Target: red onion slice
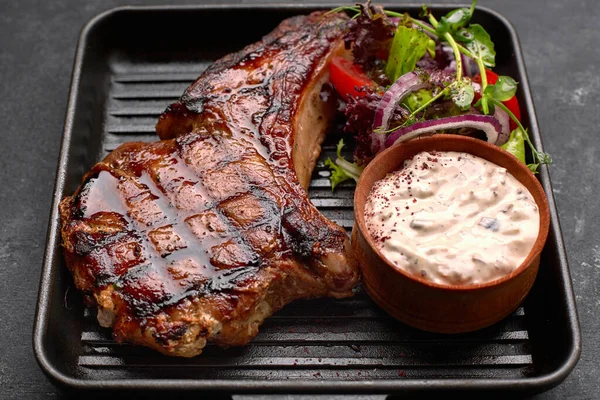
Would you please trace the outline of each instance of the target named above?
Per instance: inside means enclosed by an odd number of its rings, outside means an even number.
[[[393,145],[413,138],[422,134],[445,130],[467,128],[474,128],[482,131],[486,134],[488,143],[497,143],[502,131],[501,123],[495,117],[487,115],[469,114],[422,121],[406,127],[397,129],[390,134],[385,141],[385,149]]]
[[[460,54],[463,71],[463,75],[470,78],[476,75],[479,71],[478,66],[475,60],[461,53]],[[444,70],[445,72],[452,73],[456,73],[456,59],[452,47],[448,45],[441,45],[441,50],[445,57],[448,62],[448,66]]]
[[[455,74],[456,72],[456,59],[454,56],[454,51],[450,45],[444,44],[440,44],[439,47],[441,52],[448,63],[448,65],[444,68],[444,72]]]
[[[510,118],[506,112],[500,107],[495,107],[495,111],[493,115],[499,122],[501,126],[501,131],[495,144],[499,146],[503,145],[509,139],[511,131],[510,126]],[[477,93],[481,93],[481,85],[476,82],[472,82],[473,89]]]
[[[495,144],[499,146],[505,144],[508,140],[510,136],[510,118],[504,110],[499,107],[495,107],[495,111],[493,115],[499,122],[501,126],[501,131]]]
[[[463,66],[463,70],[464,76],[469,77],[474,77],[478,72],[479,74],[479,69],[477,64],[475,60],[461,53],[460,52]]]
[[[387,130],[389,127],[389,123],[397,104],[401,101],[408,95],[413,92],[429,86],[427,83],[423,82],[421,76],[414,72],[410,72],[401,76],[384,94],[376,109],[373,125],[373,130]],[[383,149],[386,136],[385,134],[373,132],[372,137],[371,148],[374,154]]]

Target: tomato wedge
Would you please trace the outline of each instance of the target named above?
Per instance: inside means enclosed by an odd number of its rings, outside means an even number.
[[[330,79],[337,92],[341,95],[343,99],[347,101],[349,99],[349,95],[356,97],[362,96],[366,93],[358,90],[356,88],[376,86],[375,84],[364,72],[360,67],[349,60],[339,56],[333,56],[330,67]]]
[[[513,97],[503,103],[515,116],[520,122],[521,119],[521,115],[519,103],[515,95]],[[498,79],[498,75],[490,70],[485,69],[488,84],[495,84]],[[474,82],[481,84],[481,77],[479,74],[472,78]],[[511,118],[510,121],[510,129],[512,130],[516,129],[517,125]],[[480,99],[480,94],[476,92],[476,100]]]

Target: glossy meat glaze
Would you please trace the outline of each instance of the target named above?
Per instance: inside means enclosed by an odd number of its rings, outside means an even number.
[[[324,296],[342,297],[350,296],[359,276],[345,231],[321,215],[309,201],[306,189],[336,103],[321,96],[322,86],[328,79],[328,63],[332,54],[342,51],[343,17],[318,13],[286,20],[263,40],[216,62],[187,89],[180,101],[170,106],[160,118],[157,129],[161,142],[124,144],[91,169],[73,196],[65,198],[60,206],[65,257],[76,284],[91,304],[98,305],[98,319],[103,326],[113,326],[115,339],[145,345],[169,355],[190,356],[198,355],[209,340],[221,345],[243,345],[258,333],[258,326],[268,316],[294,299]]]

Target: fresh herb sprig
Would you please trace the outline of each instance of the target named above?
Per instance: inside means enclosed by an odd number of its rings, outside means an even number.
[[[331,14],[346,11],[344,12],[353,13],[355,14],[351,16],[351,19],[356,19],[360,14],[360,8],[357,6],[341,6],[330,10],[324,14],[325,16]]]
[[[486,104],[501,108],[514,122],[519,127],[512,132],[509,141],[517,142],[522,141],[526,143],[530,149],[532,154],[533,163],[527,164],[528,168],[534,173],[538,173],[539,164],[552,164],[552,159],[548,154],[538,151],[533,144],[530,139],[527,131],[519,120],[514,114],[504,103],[506,101],[512,98],[516,93],[518,83],[512,78],[508,76],[499,76],[495,84],[487,85],[484,89],[482,84],[482,98],[474,105],[477,107],[481,106],[483,110],[483,104]],[[504,148],[526,163],[524,156],[521,159],[521,154],[515,150],[513,153],[512,149],[516,144],[514,143]],[[483,81],[485,71],[481,75]],[[515,135],[516,130],[521,132]],[[489,109],[489,113],[494,112]]]
[[[548,164],[548,165],[552,163],[552,159],[550,155],[546,153],[538,151],[532,143],[526,130],[521,123],[511,111],[500,101],[494,98],[490,98],[490,102],[495,106],[499,107],[505,111],[513,121],[517,124],[518,128],[522,133],[524,141],[526,142],[532,153],[533,163],[527,164],[527,166],[534,174],[538,173],[538,169],[541,164]]]
[[[477,24],[472,24],[460,34],[461,39],[467,42],[466,46],[470,51],[479,68],[482,82],[481,87],[482,92],[485,92],[487,85],[487,77],[485,73],[485,67],[495,67],[495,52],[493,43],[489,35],[481,25]],[[482,101],[482,110],[486,115],[490,112],[487,104],[487,100]]]

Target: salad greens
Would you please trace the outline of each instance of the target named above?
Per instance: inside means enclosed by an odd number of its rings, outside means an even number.
[[[468,109],[471,105],[473,101],[474,97],[474,90],[470,79],[462,77],[462,79],[458,79],[448,88],[451,88],[450,94],[452,100],[459,108],[464,109]]]
[[[472,24],[464,32],[461,36],[462,40],[466,42],[466,46],[471,53],[477,64],[480,71],[482,71],[481,75],[482,79],[481,90],[485,93],[487,86],[487,76],[483,72],[486,67],[495,67],[495,52],[493,43],[489,35],[481,25],[476,24]],[[481,104],[482,110],[485,114],[489,114],[488,100],[484,97]]]
[[[450,32],[455,33],[469,22],[473,14],[477,0],[473,0],[470,8],[460,8],[450,12],[441,18],[435,30],[438,35],[443,35]],[[424,16],[430,16],[431,14],[429,9],[424,4],[423,11]]]
[[[526,164],[532,173],[538,173],[538,169],[540,164],[551,164],[552,160],[551,156],[546,153],[540,152],[535,148],[528,135],[527,131],[516,117],[502,102],[497,100],[498,99],[491,98],[491,102],[496,106],[502,108],[509,116],[518,125],[518,129],[521,131],[525,141],[528,145],[532,153],[533,163]],[[512,153],[509,149],[505,149],[508,151]],[[513,155],[518,156],[518,155],[513,153]]]
[[[512,98],[516,94],[517,86],[517,82],[512,78],[508,76],[499,76],[497,82],[494,84],[487,86],[484,91],[483,89],[484,97],[491,97],[496,99],[500,101],[506,101]]]
[[[525,163],[525,157],[524,136],[523,132],[518,128],[511,132],[509,139],[505,144],[500,147],[509,152],[519,159],[523,163]]]
[[[489,35],[481,25],[477,24],[471,24],[469,27],[457,32],[454,37],[459,41],[464,42],[466,49],[470,52],[470,56],[477,61],[481,60],[482,64],[486,67],[495,67],[495,58],[496,54],[494,49],[494,45]]]
[[[364,168],[364,166],[359,166],[355,163],[351,163],[344,158],[341,154],[341,151],[345,144],[342,138],[338,143],[336,153],[337,157],[335,163],[330,157],[323,163],[331,169],[331,174],[330,179],[332,186],[332,192],[337,185],[349,179],[354,179],[357,183]]]
[[[329,12],[348,12],[353,17],[348,23],[345,39],[346,48],[352,50],[355,65],[361,67],[379,89],[367,89],[364,96],[352,98],[342,108],[348,118],[344,130],[354,134],[357,144],[354,157],[357,162],[351,163],[342,157],[340,151],[344,144],[340,141],[335,162],[329,158],[326,163],[332,170],[331,180],[333,189],[341,182],[351,179],[357,181],[364,165],[380,150],[373,147],[374,135],[385,135],[427,119],[448,117],[453,115],[482,114],[512,120],[517,128],[509,132],[508,123],[504,122],[498,145],[511,153],[525,164],[527,159],[525,148],[529,148],[531,163],[527,165],[532,172],[537,173],[540,164],[551,164],[551,156],[536,150],[519,118],[518,104],[514,98],[519,84],[510,76],[498,76],[490,71],[496,64],[496,54],[493,41],[483,26],[471,22],[477,2],[473,0],[470,7],[458,8],[437,19],[425,5],[418,19],[406,13],[393,12],[371,4],[370,0],[365,4],[337,8]],[[395,103],[389,102],[390,94],[383,101],[383,93],[402,76],[414,72],[423,77],[424,84],[409,90],[409,94],[394,99]],[[395,105],[393,110],[387,105],[383,126],[374,126],[375,114],[380,113],[384,102]],[[476,74],[480,80],[476,83],[472,80]]]
[[[386,66],[386,73],[392,82],[396,81],[399,77],[415,69],[417,61],[421,59],[427,51],[433,58],[435,55],[435,42],[422,32],[402,25],[399,25],[395,33]]]
[[[432,97],[431,91],[426,89],[421,89],[417,91],[410,94],[402,101],[402,105],[412,112],[416,110],[424,104],[430,101]]]

